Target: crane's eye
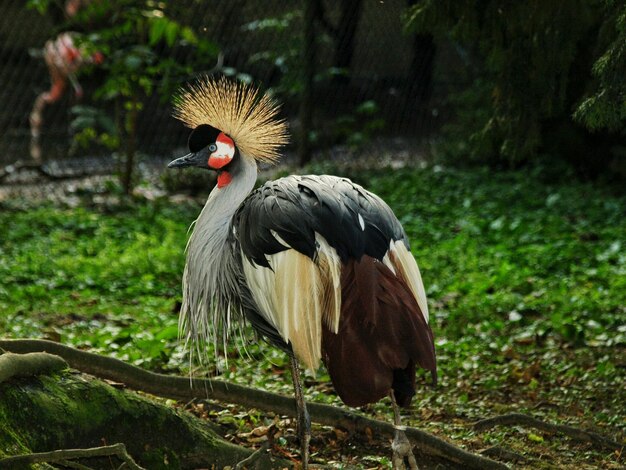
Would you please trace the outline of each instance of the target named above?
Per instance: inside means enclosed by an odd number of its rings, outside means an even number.
[[[213,143],[208,146],[208,150],[211,154],[212,153],[216,151],[217,151],[217,145]]]

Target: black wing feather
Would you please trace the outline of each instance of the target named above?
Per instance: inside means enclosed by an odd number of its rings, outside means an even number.
[[[383,200],[347,179],[331,176],[291,176],[268,182],[250,194],[242,204],[233,218],[232,224],[244,255],[255,264],[268,267],[266,256],[282,251],[291,247],[314,260],[316,251],[315,233],[319,233],[336,250],[343,263],[351,259],[360,260],[364,254],[382,261],[389,247],[390,241],[401,240],[408,244],[404,230],[391,210]],[[275,232],[289,247],[275,237]]]

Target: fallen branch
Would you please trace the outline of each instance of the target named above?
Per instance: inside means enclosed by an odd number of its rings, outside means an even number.
[[[96,457],[111,456],[116,456],[125,463],[125,467],[134,470],[146,470],[139,466],[128,453],[124,444],[120,443],[113,445],[93,448],[81,449],[66,449],[47,452],[26,454],[8,457],[0,460],[0,468],[24,468],[24,466],[37,463],[58,463],[66,461],[71,465],[71,460]]]
[[[43,352],[34,352],[26,354],[16,354],[9,352],[0,355],[0,383],[16,376],[21,377],[47,374],[63,370],[69,367],[67,362],[57,355],[50,354]]]
[[[0,347],[12,352],[23,353],[38,351],[45,351],[62,357],[74,368],[99,377],[124,383],[131,388],[164,397],[180,400],[199,398],[204,399],[208,398],[252,408],[260,409],[282,415],[296,416],[295,400],[280,395],[217,380],[197,379],[153,373],[130,365],[122,361],[79,350],[46,340],[24,340],[0,340]],[[467,452],[435,436],[415,428],[407,427],[405,434],[425,454],[442,458],[470,469],[508,469],[505,465],[487,458]],[[365,434],[368,428],[373,432],[392,438],[395,430],[392,424],[368,418],[340,408],[316,403],[309,403],[308,407],[312,421],[325,425],[344,428],[353,432]]]
[[[561,433],[577,441],[590,442],[598,446],[618,451],[624,448],[625,444],[614,441],[599,434],[566,425],[552,424],[530,416],[518,413],[512,413],[478,421],[474,425],[475,431],[482,431],[498,425],[522,425],[553,433]]]

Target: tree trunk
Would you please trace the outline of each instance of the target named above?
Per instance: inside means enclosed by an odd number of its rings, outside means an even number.
[[[84,374],[66,371],[59,374],[11,378],[0,384],[0,468],[4,468],[1,459],[12,455],[63,449],[89,448],[120,443],[124,443],[131,457],[144,468],[152,469],[221,468],[228,465],[233,466],[250,455],[253,451],[226,442],[217,435],[210,424],[183,411],[179,411],[131,392],[114,387]],[[98,457],[82,462],[92,468],[117,468],[121,463],[113,457]],[[269,455],[258,460],[254,468],[275,468],[284,463],[271,462]]]
[[[345,69],[347,73],[350,68],[355,48],[355,39],[363,4],[362,0],[343,0],[341,3],[341,11],[339,21],[336,30],[337,34],[335,38],[335,48],[333,64],[336,68]],[[337,76],[341,79],[349,80],[349,73]]]
[[[132,192],[134,180],[133,182],[136,149],[137,145],[137,121],[139,110],[139,103],[136,95],[134,95],[128,103],[130,107],[127,111],[125,127],[126,143],[126,155],[124,168],[122,176],[122,184],[125,195],[130,195]]]
[[[409,96],[414,96],[419,103],[426,103],[432,95],[434,62],[436,51],[436,46],[432,34],[415,34],[413,37],[413,46],[411,66],[408,82],[409,86]]]

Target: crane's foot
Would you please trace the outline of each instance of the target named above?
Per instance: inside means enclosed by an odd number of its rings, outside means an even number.
[[[299,366],[296,359],[292,356],[290,360],[292,376],[294,386],[297,414],[297,427],[301,450],[301,456],[302,470],[308,470],[309,448],[311,436],[311,425],[310,416],[307,409],[302,390]]]
[[[392,443],[392,447],[393,453],[392,462],[394,470],[404,470],[408,469],[413,470],[418,470],[417,462],[412,452],[412,447],[405,433],[396,427],[394,439]]]
[[[404,428],[401,424],[400,411],[395,398],[393,390],[391,390],[389,395],[394,413],[394,426],[395,430],[394,437],[392,444],[393,455],[392,458],[393,470],[404,470],[408,469],[413,470],[418,470],[417,462],[412,452],[412,447],[404,431]]]

